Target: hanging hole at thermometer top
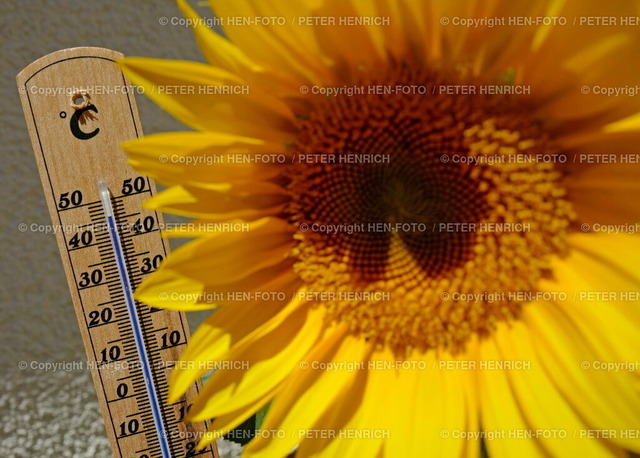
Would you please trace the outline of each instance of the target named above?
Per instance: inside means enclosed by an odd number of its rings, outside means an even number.
[[[87,107],[90,103],[90,97],[88,93],[84,92],[77,92],[72,95],[71,100],[71,107],[77,110]]]

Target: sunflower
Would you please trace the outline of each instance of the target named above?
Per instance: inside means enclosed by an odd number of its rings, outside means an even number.
[[[133,166],[169,188],[147,202],[147,207],[197,219],[169,235],[196,238],[176,251],[136,291],[138,299],[152,306],[184,310],[217,309],[196,331],[172,376],[170,400],[178,399],[194,381],[218,366],[189,412],[191,421],[216,418],[201,445],[226,433],[269,404],[263,427],[245,449],[246,456],[282,457],[295,448],[297,456],[479,456],[484,450],[492,457],[535,456],[619,456],[639,452],[640,399],[638,394],[640,239],[632,233],[640,214],[632,195],[639,190],[637,155],[640,97],[606,95],[601,88],[632,88],[640,71],[638,28],[619,21],[604,28],[582,23],[583,16],[637,17],[634,2],[539,2],[306,0],[293,2],[211,1],[225,37],[214,32],[183,0],[179,2],[208,63],[128,58],[121,63],[125,74],[163,108],[195,131],[152,135],[123,145]],[[465,28],[469,18],[485,20]],[[240,369],[222,363],[245,362]]]

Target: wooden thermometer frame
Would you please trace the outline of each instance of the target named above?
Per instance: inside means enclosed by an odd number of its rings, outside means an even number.
[[[56,237],[98,398],[114,456],[142,458],[162,457],[160,442],[154,422],[130,322],[100,199],[98,182],[104,179],[110,190],[128,273],[133,290],[169,252],[168,241],[159,235],[163,224],[162,214],[142,208],[142,202],[156,192],[155,184],[148,178],[133,172],[119,146],[123,141],[143,136],[134,97],[135,89],[125,78],[115,62],[124,55],[104,48],[80,47],[54,52],[32,63],[17,75],[18,87],[52,223],[57,226]],[[160,402],[160,411],[171,457],[219,457],[215,444],[196,452],[195,446],[206,430],[206,423],[184,423],[182,419],[201,387],[200,383],[194,384],[182,400],[170,405],[166,403],[169,374],[190,336],[187,321],[182,312],[153,309],[143,304],[135,303],[155,388]]]

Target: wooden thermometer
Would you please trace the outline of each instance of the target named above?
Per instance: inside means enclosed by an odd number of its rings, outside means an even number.
[[[156,193],[155,184],[148,178],[133,172],[119,146],[123,141],[142,136],[134,95],[135,89],[125,78],[115,62],[122,54],[107,49],[83,47],[63,50],[47,55],[28,66],[16,77],[23,107],[57,240],[94,382],[114,456],[142,458],[161,457],[218,457],[215,445],[198,452],[195,447],[208,426],[203,423],[184,423],[182,419],[201,386],[196,383],[181,401],[167,404],[169,374],[190,336],[184,313],[154,309],[133,300],[133,292],[144,278],[155,270],[169,252],[168,242],[161,237],[162,216],[142,207],[142,202]]]

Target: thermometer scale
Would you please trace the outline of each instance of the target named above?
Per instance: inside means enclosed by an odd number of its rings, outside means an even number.
[[[145,277],[155,271],[169,251],[168,242],[160,236],[164,221],[159,213],[142,208],[143,201],[156,193],[155,183],[132,170],[119,146],[123,142],[142,135],[133,88],[115,64],[122,54],[107,49],[82,47],[54,52],[27,66],[17,77],[18,87],[56,237],[107,432],[114,456],[142,458],[191,457],[218,457],[215,444],[199,451],[194,448],[208,427],[206,423],[183,423],[189,406],[201,388],[200,383],[194,384],[179,402],[167,404],[169,375],[190,336],[184,313],[151,308],[134,300],[132,293]]]

